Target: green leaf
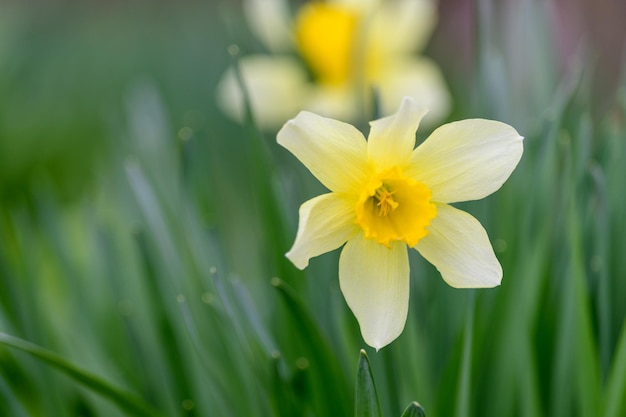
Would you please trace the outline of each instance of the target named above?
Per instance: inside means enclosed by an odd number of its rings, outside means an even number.
[[[361,349],[358,363],[355,400],[355,417],[381,417],[382,415],[374,381],[369,360],[365,351]]]
[[[350,404],[343,400],[350,397],[348,382],[341,370],[341,366],[335,353],[304,302],[290,286],[279,278],[273,278],[271,282],[281,296],[290,312],[290,316],[296,324],[295,328],[298,333],[292,335],[306,342],[305,356],[309,357],[311,365],[310,373],[315,386],[313,390],[321,396],[323,409],[320,415],[348,415]]]
[[[623,414],[626,410],[626,401],[624,395],[626,391],[626,321],[622,327],[621,336],[617,347],[605,393],[605,406],[604,417],[616,417]]]
[[[139,399],[125,392],[96,376],[81,369],[52,352],[39,346],[25,340],[0,332],[0,344],[16,348],[30,354],[57,369],[61,371],[86,387],[91,389],[119,406],[120,408],[137,416],[156,417],[162,416],[159,412]]]
[[[468,417],[470,407],[471,375],[471,362],[473,338],[473,329],[475,302],[475,292],[469,291],[468,311],[466,317],[461,367],[459,379],[459,384],[457,393],[456,410],[455,417]]]
[[[410,403],[408,407],[406,408],[401,417],[425,417],[426,415],[424,410],[420,404],[414,401],[414,402]]]

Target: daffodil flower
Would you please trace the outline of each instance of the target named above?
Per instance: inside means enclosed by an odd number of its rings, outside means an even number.
[[[276,128],[301,110],[308,110],[325,116],[354,121],[364,114],[370,114],[372,92],[376,91],[381,115],[391,114],[404,95],[412,96],[418,103],[431,109],[431,121],[445,117],[449,107],[449,95],[439,68],[430,59],[414,54],[423,48],[435,25],[436,19],[436,6],[433,0],[343,0],[309,1],[299,8],[294,17],[290,14],[285,0],[244,0],[244,7],[253,30],[272,53],[244,56],[238,61],[256,121],[264,128]],[[234,118],[241,119],[243,114],[243,94],[232,70],[227,70],[218,87],[218,101],[223,109]]]
[[[409,299],[409,273],[408,248],[413,248],[435,266],[449,285],[459,288],[485,288],[500,285],[502,269],[494,253],[486,232],[479,222],[469,214],[453,207],[451,203],[480,199],[498,190],[517,165],[523,152],[522,137],[510,126],[501,122],[481,119],[469,119],[446,124],[438,128],[415,150],[415,133],[426,111],[411,98],[405,97],[396,114],[371,122],[368,140],[351,125],[304,111],[286,123],[278,133],[276,141],[295,155],[330,192],[306,201],[299,209],[299,224],[295,242],[286,256],[300,269],[304,269],[311,258],[343,246],[339,261],[339,280],[341,291],[358,321],[365,342],[376,349],[382,348],[399,336],[405,325]]]

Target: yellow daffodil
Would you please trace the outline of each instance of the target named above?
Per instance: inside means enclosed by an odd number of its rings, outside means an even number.
[[[408,309],[409,283],[408,247],[414,249],[435,266],[449,285],[459,288],[495,287],[501,283],[502,269],[495,256],[486,232],[479,222],[468,213],[452,207],[450,203],[480,199],[498,190],[517,165],[523,152],[522,137],[509,125],[492,120],[470,119],[446,124],[438,128],[415,150],[415,133],[426,111],[411,98],[406,96],[396,114],[371,122],[368,140],[351,125],[304,111],[286,123],[278,133],[276,141],[295,155],[330,192],[307,201],[299,209],[300,220],[295,242],[286,256],[299,268],[304,270],[310,259],[344,245],[339,259],[339,282],[344,297],[358,320],[364,340],[377,350],[394,340],[403,331]]]
[[[433,0],[343,0],[309,1],[297,10],[295,16],[291,16],[285,0],[245,0],[244,5],[252,29],[272,53],[244,56],[238,61],[256,121],[266,128],[277,127],[303,109],[327,116],[353,121],[367,112],[371,104],[372,91],[376,90],[381,113],[385,115],[391,114],[404,95],[412,96],[418,103],[431,109],[431,121],[446,116],[449,105],[449,95],[442,76],[437,66],[429,59],[415,55],[425,44],[436,23],[436,6]],[[243,116],[243,96],[233,71],[229,69],[218,86],[218,101],[226,112],[236,118]]]

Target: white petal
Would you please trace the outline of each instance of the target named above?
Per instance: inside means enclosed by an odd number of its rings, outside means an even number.
[[[367,344],[377,349],[384,347],[399,336],[405,325],[408,310],[409,294],[409,263],[406,245],[402,242],[393,242],[390,249],[374,241],[365,239],[360,232],[356,237],[349,240],[341,252],[339,264],[339,274],[340,286],[347,303],[358,320],[363,338]]]
[[[302,204],[299,211],[299,223],[298,230],[294,245],[286,255],[299,269],[304,269],[308,264],[311,258],[338,248],[357,232],[357,227],[354,220],[354,202],[342,197],[334,192],[316,197]]]
[[[367,145],[364,137],[356,128],[348,124],[304,111],[298,114],[295,118],[287,122],[277,134],[277,142],[292,152],[330,191],[358,194],[360,190],[360,185],[366,180],[368,168],[367,159]]]
[[[495,121],[479,119],[470,119],[443,125],[434,131],[425,142],[414,151],[407,174],[431,188],[433,201],[448,203],[480,199],[498,190],[517,165],[523,152],[523,138],[509,125]]]
[[[289,57],[257,55],[243,57],[239,61],[239,65],[256,122],[265,129],[274,129],[280,126],[300,110],[303,100],[307,95],[307,82],[306,74],[298,61]],[[220,106],[229,116],[238,121],[242,121],[244,117],[244,98],[243,93],[232,69],[227,69],[217,88],[217,99]]]
[[[386,115],[392,113],[399,102],[405,95],[413,98],[417,105],[428,109],[428,113],[424,118],[423,123],[430,125],[443,119],[449,112],[451,99],[443,76],[438,66],[429,59],[422,58],[418,59],[397,60],[389,62],[380,78],[378,88],[381,112]]]
[[[271,51],[276,52],[289,50],[292,45],[291,16],[289,10],[289,6],[286,0],[246,0],[243,4],[243,10],[252,30]]]
[[[436,4],[431,0],[398,0],[385,2],[373,13],[369,33],[373,42],[377,40],[386,54],[409,53],[422,49],[425,45],[437,23],[437,11]]]
[[[419,251],[422,256],[435,266],[449,285],[456,288],[485,288],[499,285],[502,278],[502,269],[495,255],[486,232],[478,220],[467,213],[445,204],[437,204],[438,214],[428,228],[430,233],[420,241],[415,248]]]
[[[413,99],[409,97],[405,97],[402,101],[400,107],[396,113],[390,116],[374,121],[370,122],[371,127],[368,139],[368,157],[375,163],[377,170],[383,170],[392,167],[405,164],[410,159],[415,143],[415,135],[421,119],[427,111],[426,109],[417,105]]]

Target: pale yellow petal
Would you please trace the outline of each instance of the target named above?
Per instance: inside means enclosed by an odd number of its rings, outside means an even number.
[[[404,54],[421,50],[425,46],[437,23],[437,8],[435,2],[430,0],[396,0],[383,2],[374,12],[370,21],[369,34],[373,42],[378,40],[384,54]]]
[[[306,73],[298,61],[290,57],[259,55],[242,57],[238,62],[249,98],[253,114],[258,125],[265,129],[274,129],[280,126],[300,110],[304,99],[307,95],[308,83]],[[242,121],[244,116],[244,95],[232,69],[228,69],[223,76],[217,88],[217,99],[221,109],[235,120]]]
[[[277,142],[293,153],[316,177],[323,184],[331,191],[340,192],[356,195],[361,192],[361,185],[367,178],[368,171],[367,156],[367,145],[364,137],[356,128],[348,124],[332,119],[323,117],[303,110],[293,119],[287,122],[278,133]]]
[[[486,232],[478,220],[467,213],[445,204],[437,204],[437,217],[433,220],[428,228],[430,233],[419,242],[416,247],[420,254],[436,267],[446,282],[451,286],[457,288],[487,288],[499,285],[502,278],[502,269],[495,255]]]
[[[300,206],[299,215],[299,223],[298,230],[294,245],[286,255],[299,269],[304,269],[308,264],[311,258],[338,248],[357,232],[357,227],[355,223],[354,202],[336,193],[328,193],[309,200]]]
[[[341,290],[349,306],[359,322],[362,335],[366,343],[378,350],[391,342],[400,335],[404,327],[408,311],[409,295],[409,265],[407,247],[403,242],[393,242],[390,249],[366,238],[361,233],[349,240],[341,252],[339,264],[339,277]]]
[[[523,152],[523,138],[510,126],[502,122],[480,119],[470,119],[444,125],[437,129],[414,151],[407,174],[431,188],[433,201],[448,203],[480,199],[498,190],[518,164]]]
[[[394,60],[388,62],[378,82],[379,103],[382,114],[391,114],[404,95],[412,97],[417,105],[428,109],[428,113],[424,118],[423,123],[431,126],[445,117],[450,112],[451,99],[447,86],[439,67],[432,61],[426,58],[416,59]]]
[[[428,110],[416,104],[415,100],[409,97],[405,97],[402,101],[398,111],[394,114],[378,120],[370,122],[370,132],[368,138],[368,156],[374,163],[378,170],[383,170],[400,165],[406,164],[410,159],[415,143],[415,134],[421,119]]]
[[[293,48],[293,40],[291,26],[291,17],[288,4],[286,0],[245,0],[243,4],[244,13],[251,29],[264,44],[273,52],[283,52]]]

